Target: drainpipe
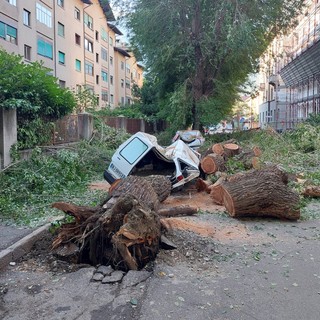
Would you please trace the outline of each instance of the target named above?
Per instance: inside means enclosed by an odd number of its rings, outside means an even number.
[[[56,41],[56,2],[57,1],[53,0],[53,33],[54,31],[53,40],[54,46],[53,50],[54,68],[54,76],[57,77],[57,58]]]

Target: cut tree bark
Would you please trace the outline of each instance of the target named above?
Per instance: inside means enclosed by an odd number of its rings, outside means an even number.
[[[218,171],[224,171],[225,169],[224,162],[225,164],[224,158],[220,155],[212,153],[206,156],[201,160],[201,164],[200,164],[202,169],[206,174],[210,174],[214,173]]]
[[[307,186],[303,191],[303,193],[302,191],[303,196],[312,197],[320,197],[320,186]]]
[[[237,218],[252,216],[261,217],[265,216],[270,217],[275,217],[285,219],[296,220],[300,218],[299,199],[299,195],[288,188],[287,184],[288,180],[287,174],[278,168],[274,166],[259,170],[254,170],[232,176],[225,181],[222,181],[220,185],[222,194],[222,202],[231,216]]]

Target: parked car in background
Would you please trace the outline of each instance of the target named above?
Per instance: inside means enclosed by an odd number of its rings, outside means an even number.
[[[200,173],[199,165],[200,161],[200,154],[193,150],[185,143],[179,139],[169,146],[165,147],[158,145],[156,137],[142,132],[138,132],[132,136],[126,141],[120,145],[112,157],[111,163],[104,173],[104,178],[111,184],[118,179],[124,178],[130,175],[166,175],[171,182],[172,189],[175,189],[198,177]]]
[[[177,140],[181,140],[185,143],[191,148],[196,150],[201,147],[204,143],[205,142],[205,138],[204,138],[199,130],[180,130],[182,131],[177,131],[175,135],[172,140],[172,142],[179,141]]]
[[[221,133],[231,133],[233,132],[233,128],[231,123],[220,123],[214,126],[209,127],[208,134],[211,135]]]

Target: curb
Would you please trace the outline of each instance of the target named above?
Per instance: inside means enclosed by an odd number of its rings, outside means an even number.
[[[0,270],[1,270],[8,266],[10,262],[16,261],[18,259],[30,251],[34,243],[41,238],[44,233],[48,230],[51,225],[51,223],[49,223],[39,228],[23,238],[7,248],[1,251],[0,252]]]

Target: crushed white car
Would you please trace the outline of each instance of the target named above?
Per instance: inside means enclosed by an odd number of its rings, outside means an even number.
[[[142,132],[138,132],[132,136],[126,141],[120,145],[112,157],[111,163],[104,173],[104,177],[110,184],[119,179],[124,178],[130,175],[152,175],[159,174],[166,175],[170,180],[172,185],[172,189],[175,189],[198,177],[200,173],[199,165],[200,161],[200,154],[191,148],[181,140],[176,141],[168,147],[162,147],[158,145],[156,137]]]

